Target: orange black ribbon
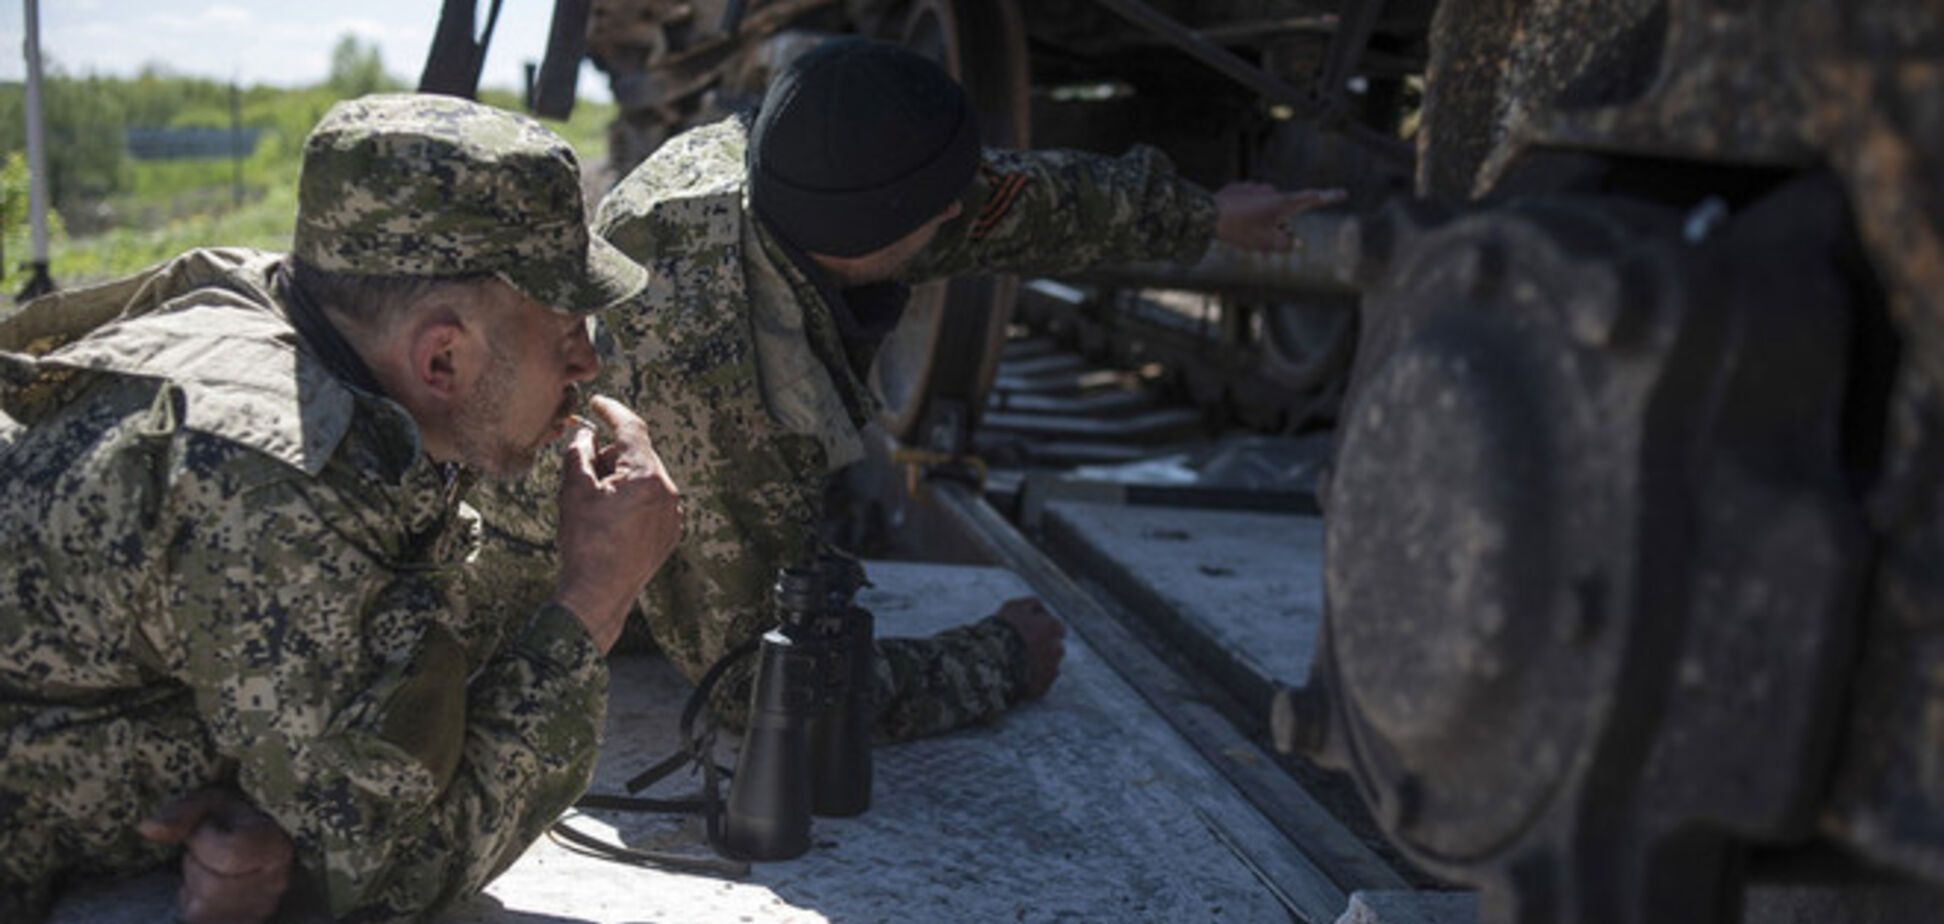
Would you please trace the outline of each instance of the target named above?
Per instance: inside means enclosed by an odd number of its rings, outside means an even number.
[[[1027,173],[1004,174],[988,173],[987,180],[993,184],[993,191],[969,233],[970,238],[976,240],[983,239],[1005,216],[1016,202],[1022,189],[1027,185],[1031,178]]]

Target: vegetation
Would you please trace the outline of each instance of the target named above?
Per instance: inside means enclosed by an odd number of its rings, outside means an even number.
[[[405,89],[403,82],[386,74],[378,48],[375,44],[365,45],[352,35],[346,35],[333,47],[331,73],[325,85],[334,92],[346,97],[354,97],[376,92],[395,91]]]
[[[51,214],[51,270],[58,284],[69,288],[122,275],[198,246],[233,245],[278,250],[288,246],[296,208],[295,189],[304,137],[334,102],[369,92],[403,89],[404,82],[386,73],[376,47],[348,35],[335,46],[332,72],[323,83],[311,88],[245,87],[180,75],[153,66],[134,78],[71,77],[54,68],[43,85]],[[24,87],[0,83],[0,287],[8,297],[25,280],[17,271],[31,256],[27,206],[28,180],[24,151]],[[242,128],[259,130],[256,147],[237,163],[228,158],[140,161],[128,155],[123,142],[125,128],[230,128],[233,114]],[[574,144],[584,164],[604,157],[604,127],[614,107],[580,102],[570,122],[548,124]],[[481,101],[519,111],[515,93],[487,90]]]

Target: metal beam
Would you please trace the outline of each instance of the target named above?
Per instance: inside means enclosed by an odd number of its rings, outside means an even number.
[[[927,483],[938,509],[976,546],[1001,565],[1015,572],[1198,750],[1298,848],[1291,857],[1254,858],[1274,861],[1280,872],[1271,878],[1306,921],[1334,921],[1344,908],[1349,892],[1361,889],[1403,889],[1409,884],[1252,742],[1242,736],[1205,698],[1183,688],[1182,678],[1127,629],[1108,610],[1006,521],[971,485],[938,478]]]
[[[1377,131],[1347,116],[1342,101],[1342,81],[1320,93],[1294,86],[1238,56],[1201,33],[1191,29],[1142,0],[1094,0],[1102,6],[1161,37],[1199,61],[1251,89],[1269,101],[1289,107],[1295,117],[1324,124],[1383,157],[1408,166],[1414,159],[1414,148],[1402,140]],[[1356,56],[1338,49],[1351,46],[1341,30],[1333,37],[1329,73],[1353,66]],[[1381,0],[1363,0],[1364,4],[1355,11],[1365,44],[1381,10]],[[1356,53],[1361,54],[1362,45],[1356,45]]]
[[[50,207],[47,178],[42,87],[43,63],[40,48],[38,0],[25,0],[25,23],[24,54],[26,59],[27,79],[25,107],[29,174],[29,203],[33,252],[29,270],[31,275],[17,297],[23,301],[54,289],[49,268],[48,211]]]
[[[1102,6],[1158,35],[1196,59],[1274,102],[1289,106],[1300,118],[1317,118],[1325,113],[1315,95],[1283,81],[1141,0],[1095,0]]]

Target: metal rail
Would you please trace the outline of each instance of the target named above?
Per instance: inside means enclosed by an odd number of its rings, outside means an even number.
[[[1300,851],[1293,856],[1253,857],[1256,862],[1272,861],[1278,873],[1263,875],[1304,919],[1334,921],[1346,906],[1348,893],[1362,889],[1405,889],[1408,883],[1233,726],[1206,699],[1183,690],[1181,677],[1127,629],[1098,601],[1006,521],[972,485],[938,478],[928,483],[937,506],[968,541],[1001,565],[1014,571],[1233,785]]]

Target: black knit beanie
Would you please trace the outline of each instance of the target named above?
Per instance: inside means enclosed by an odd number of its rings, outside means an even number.
[[[771,84],[752,128],[748,149],[752,207],[773,230],[807,252],[852,258],[877,250],[901,238],[945,210],[969,186],[980,158],[976,118],[962,89],[938,65],[900,46],[849,36],[827,42],[792,63]]]

